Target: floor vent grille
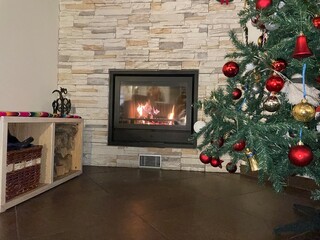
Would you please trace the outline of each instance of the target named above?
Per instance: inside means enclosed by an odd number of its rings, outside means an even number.
[[[161,168],[161,155],[139,155],[139,166],[145,168]]]

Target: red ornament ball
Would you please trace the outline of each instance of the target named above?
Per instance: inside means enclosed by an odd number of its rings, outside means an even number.
[[[211,162],[212,157],[207,155],[203,152],[201,153],[200,154],[199,158],[202,163],[207,164]]]
[[[286,68],[287,64],[285,60],[281,59],[278,59],[272,62],[272,68],[277,71],[280,72],[284,70]]]
[[[258,10],[262,10],[269,7],[272,3],[272,0],[257,0],[256,3],[256,9]]]
[[[246,144],[244,140],[241,140],[237,142],[233,145],[233,150],[236,151],[241,151],[245,148]]]
[[[234,88],[232,94],[232,98],[235,100],[239,99],[239,97],[240,99],[242,95],[242,91],[238,88]]]
[[[316,15],[312,20],[312,22],[315,28],[316,27],[318,29],[320,29],[320,16],[318,16]]]
[[[217,167],[222,168],[222,165],[221,165],[223,162],[223,160],[221,160],[217,157],[212,157],[210,164],[214,167]]]
[[[298,145],[291,147],[289,151],[288,156],[289,159],[292,164],[299,167],[303,167],[309,165],[310,163],[313,159],[313,153],[311,149],[308,146],[304,145],[299,145],[298,143]]]
[[[266,82],[266,89],[271,92],[277,92],[281,91],[281,90],[284,86],[284,81],[281,77],[276,75],[273,75],[269,77]]]
[[[316,79],[316,81],[319,85],[320,83],[320,76],[317,76]]]
[[[227,77],[234,77],[238,74],[239,70],[239,66],[236,62],[230,61],[226,63],[225,63],[222,69],[223,74]]]
[[[235,173],[237,170],[237,165],[232,163],[233,162],[230,162],[226,164],[226,170],[230,173]]]

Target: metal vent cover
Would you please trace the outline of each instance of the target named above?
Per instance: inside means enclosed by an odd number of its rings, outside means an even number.
[[[148,155],[140,154],[139,157],[139,166],[145,168],[160,168],[161,166],[161,155]]]

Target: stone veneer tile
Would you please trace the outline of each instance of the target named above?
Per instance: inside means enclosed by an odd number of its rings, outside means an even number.
[[[93,11],[83,11],[79,13],[79,16],[94,16],[95,14],[95,12]]]
[[[134,39],[128,39],[127,42],[127,47],[134,46],[138,46],[147,47],[148,45],[148,40]]]
[[[182,61],[169,61],[168,64],[168,66],[182,66]]]
[[[95,5],[91,3],[89,4],[62,4],[62,7],[63,5],[65,9],[72,10],[90,10],[95,9]]]
[[[149,21],[152,23],[157,23],[161,22],[162,24],[166,25],[170,23],[173,25],[182,25],[184,20],[184,14],[151,14],[150,17]]]
[[[105,4],[105,0],[82,0],[84,4],[85,3],[93,3],[97,4],[102,3],[100,4]]]
[[[172,31],[170,27],[166,28],[150,28],[150,34],[170,34]]]
[[[112,33],[116,33],[116,28],[113,27],[109,28],[101,27],[99,28],[98,28],[91,30],[91,33],[93,34],[97,34]]]
[[[96,9],[95,14],[95,15],[100,16],[98,15],[107,16],[127,16],[131,14],[132,12],[132,10],[128,8],[122,8],[121,6],[117,5],[108,5],[108,7],[106,8],[100,8]]]
[[[61,69],[71,69],[72,68],[71,64],[60,64],[62,63],[58,64],[58,68]]]
[[[100,78],[96,77],[88,77],[87,81],[87,85],[107,85],[108,83],[107,79],[103,77]]]
[[[188,69],[192,68],[197,69],[199,68],[200,62],[198,61],[192,60],[194,61],[183,61],[181,67],[182,65],[182,69]]]
[[[70,57],[71,56],[63,55],[59,55],[58,60],[60,62],[68,62]]]
[[[183,42],[160,42],[159,45],[159,49],[162,50],[166,50],[181,49],[183,48]]]
[[[155,2],[151,3],[151,10],[153,11],[157,11],[161,10],[162,6],[161,2]]]
[[[88,45],[84,44],[83,46],[83,50],[95,50],[93,51],[100,50],[104,50],[104,46],[102,45],[95,45],[91,44],[93,45]]]
[[[150,15],[148,14],[137,14],[133,15],[130,15],[128,18],[128,24],[132,24],[134,25],[144,23],[148,23],[149,21],[149,19]]]

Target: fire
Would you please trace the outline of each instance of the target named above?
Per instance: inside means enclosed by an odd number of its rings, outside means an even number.
[[[144,106],[139,104],[137,108],[137,111],[139,115],[139,117],[141,117],[143,113],[143,108]]]
[[[153,119],[154,116],[160,113],[160,111],[151,106],[150,101],[149,101],[144,104],[138,104],[137,111],[139,115],[139,118],[143,117],[144,118],[148,118]]]
[[[173,106],[170,113],[168,114],[166,119],[164,119],[164,116],[157,116],[160,112],[160,110],[159,110],[153,106],[152,106],[150,101],[149,101],[144,104],[139,103],[137,108],[136,109],[139,120],[140,118],[139,122],[140,124],[157,125],[174,125],[174,115],[175,107],[173,104]]]
[[[174,118],[174,114],[175,106],[174,104],[171,111],[172,112],[168,114],[168,118],[169,120],[173,120]],[[173,121],[169,121],[169,125],[173,125]]]

